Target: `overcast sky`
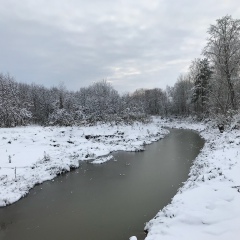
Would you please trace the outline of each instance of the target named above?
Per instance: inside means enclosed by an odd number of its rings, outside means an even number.
[[[16,80],[21,82],[42,84],[48,87],[56,86],[63,81],[69,90],[75,90],[99,80],[106,79],[112,83],[115,88],[121,92],[132,91],[138,88],[150,88],[159,87],[164,89],[168,85],[173,86],[180,73],[184,73],[193,59],[199,57],[207,37],[207,30],[210,24],[214,24],[215,20],[228,14],[235,18],[240,18],[240,0],[107,0],[0,0],[0,73],[10,73]]]

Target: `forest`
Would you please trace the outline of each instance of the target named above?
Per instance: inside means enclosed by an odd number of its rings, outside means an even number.
[[[151,89],[137,89],[134,93],[120,94],[114,89],[112,85],[105,80],[94,83],[87,87],[81,88],[77,91],[69,91],[63,83],[56,87],[48,88],[41,85],[21,83],[16,81],[10,74],[0,74],[0,127],[11,127],[31,124],[68,126],[75,125],[94,124],[98,122],[108,122],[116,124],[123,122],[129,124],[135,121],[140,121],[147,122],[150,115],[158,115],[164,117],[192,117],[197,120],[217,119],[219,125],[223,126],[229,123],[233,116],[237,114],[240,108],[240,20],[234,19],[230,16],[226,15],[210,26],[207,32],[207,43],[202,52],[201,58],[197,58],[193,60],[187,73],[180,75],[173,87],[168,86],[164,89],[157,88]]]

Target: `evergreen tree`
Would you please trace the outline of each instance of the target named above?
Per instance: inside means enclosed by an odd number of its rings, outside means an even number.
[[[210,67],[208,59],[204,58],[205,59],[200,59],[196,61],[196,67],[197,71],[194,80],[193,78],[194,84],[194,85],[192,93],[192,101],[195,105],[195,110],[197,113],[204,114],[207,112],[207,104],[209,99],[208,96],[209,96],[210,80],[212,73],[211,67]]]

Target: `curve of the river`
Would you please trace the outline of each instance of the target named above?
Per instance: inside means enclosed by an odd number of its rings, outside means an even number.
[[[145,152],[114,152],[115,161],[111,161],[101,165],[94,165],[90,163],[82,163],[80,168],[56,178],[41,185],[34,187],[27,196],[13,205],[0,209],[0,240],[40,240],[44,239],[59,240],[126,240],[133,235],[137,236],[139,240],[144,239],[144,223],[148,221],[162,208],[170,202],[172,197],[176,194],[177,190],[187,178],[192,161],[198,154],[204,143],[198,134],[192,131],[172,129],[170,134],[163,139],[147,146]]]

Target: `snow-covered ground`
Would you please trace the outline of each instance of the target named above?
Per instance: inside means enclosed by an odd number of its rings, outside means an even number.
[[[240,130],[227,130],[221,134],[218,129],[212,127],[208,124],[195,124],[184,122],[176,122],[163,121],[162,126],[174,127],[197,130],[205,140],[205,145],[201,152],[193,164],[188,179],[172,200],[172,202],[161,210],[156,217],[146,224],[146,229],[148,234],[145,240],[224,240],[230,239],[235,240],[240,239]]]
[[[85,160],[94,159],[93,163],[99,164],[109,160],[113,157],[107,154],[118,150],[131,151],[138,151],[143,150],[145,145],[164,137],[169,132],[161,127],[156,119],[151,123],[147,124],[137,123],[131,126],[127,125],[112,126],[108,124],[104,124],[90,127],[47,127],[33,126],[10,128],[0,128],[0,205],[2,207],[15,202],[28,193],[28,192],[34,185],[53,178],[59,174],[79,166],[79,160]]]

